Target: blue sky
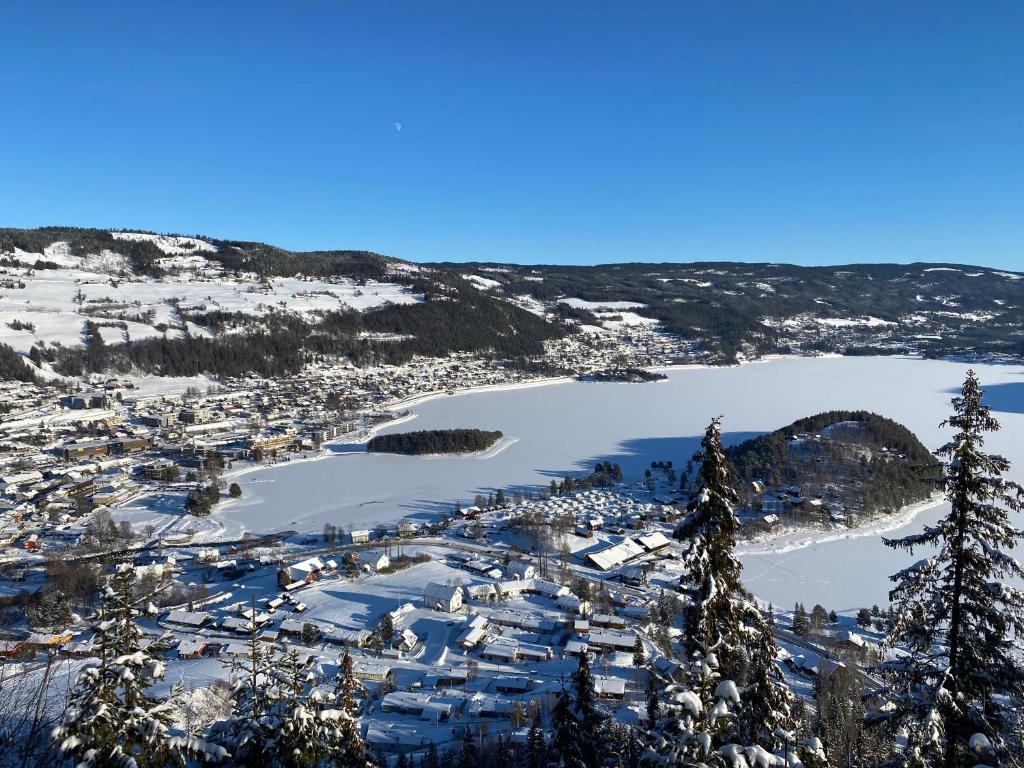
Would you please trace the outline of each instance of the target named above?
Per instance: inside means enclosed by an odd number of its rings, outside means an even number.
[[[5,35],[0,57],[0,226],[35,226],[54,223],[148,229],[267,241],[290,248],[364,248],[414,260],[476,260],[577,263],[620,261],[764,260],[816,264],[864,261],[952,261],[1024,269],[1024,4],[1017,2],[642,2],[306,2],[15,2],[3,5]]]

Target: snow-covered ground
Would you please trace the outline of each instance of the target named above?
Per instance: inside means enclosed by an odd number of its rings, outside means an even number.
[[[362,311],[389,303],[408,304],[423,299],[399,284],[371,281],[361,284],[344,278],[333,281],[293,278],[275,278],[265,281],[225,276],[199,276],[192,270],[158,279],[142,278],[125,279],[117,274],[127,267],[122,256],[76,257],[58,242],[41,254],[15,253],[15,258],[30,266],[38,260],[52,261],[66,267],[59,270],[38,270],[16,276],[25,287],[0,289],[0,341],[25,354],[38,342],[68,346],[81,344],[85,321],[91,319],[99,323],[121,322],[125,327],[106,326],[100,331],[108,343],[164,335],[179,337],[185,324],[175,304],[184,312],[202,313],[215,310],[261,316],[282,308],[312,317],[314,313],[349,308]],[[188,250],[172,243],[158,244],[176,263],[163,265],[186,268],[191,259],[206,265],[201,245]],[[191,322],[188,330],[195,335],[207,334],[207,330]],[[189,238],[164,238],[164,240],[193,241]],[[12,329],[11,324],[27,326]]]
[[[620,463],[627,476],[637,477],[652,460],[685,461],[696,448],[710,417],[721,414],[727,444],[786,425],[797,418],[830,409],[869,409],[907,424],[930,448],[940,445],[949,434],[938,426],[949,410],[949,399],[969,366],[962,363],[893,358],[831,358],[786,358],[732,368],[693,367],[671,370],[667,381],[644,385],[567,382],[538,387],[441,397],[412,405],[412,428],[474,427],[501,430],[514,441],[494,456],[413,457],[366,453],[362,445],[337,445],[328,459],[259,470],[239,476],[244,498],[222,504],[213,518],[224,524],[226,532],[283,530],[319,531],[328,522],[351,529],[411,516],[422,517],[451,512],[456,502],[466,504],[477,494],[504,488],[547,486],[551,479],[586,470],[602,459]],[[852,537],[798,547],[783,540],[774,554],[761,544],[744,556],[747,583],[759,596],[785,606],[799,598],[808,604],[825,598],[837,608],[884,601],[888,576],[906,556],[889,553],[877,535]],[[975,365],[984,385],[1015,384],[1001,389],[998,416],[1004,428],[989,439],[988,447],[1011,458],[1017,480],[1024,476],[1024,454],[1019,436],[1024,430],[1024,367]],[[940,512],[935,508],[908,524],[911,529]],[[409,424],[385,429],[409,430]]]
[[[640,308],[647,306],[643,303],[628,301],[600,301],[598,302],[572,297],[557,300],[560,303],[565,304],[574,308],[580,308],[590,310],[624,310]]]

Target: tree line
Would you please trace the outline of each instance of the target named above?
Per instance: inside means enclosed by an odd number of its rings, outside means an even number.
[[[504,436],[501,431],[489,431],[472,428],[450,429],[425,430],[377,435],[367,442],[367,450],[371,452],[396,453],[411,455],[472,452],[486,450]]]

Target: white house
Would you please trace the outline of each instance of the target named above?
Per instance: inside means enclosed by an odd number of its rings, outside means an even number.
[[[532,563],[524,560],[517,560],[509,563],[506,567],[506,575],[511,579],[523,579],[521,580],[533,579],[536,575],[536,569]]]
[[[464,591],[461,585],[445,585],[434,583],[428,583],[424,590],[424,603],[426,607],[450,613],[458,610],[463,606]]]
[[[351,542],[355,544],[369,543],[371,532],[368,530],[354,530],[350,532]]]

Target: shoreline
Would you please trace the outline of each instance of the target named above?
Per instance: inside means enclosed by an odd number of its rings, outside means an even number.
[[[395,419],[377,424],[365,430],[357,431],[323,443],[319,449],[289,460],[270,464],[253,464],[223,473],[221,479],[228,480],[261,470],[271,471],[277,468],[347,455],[363,455],[358,451],[332,451],[329,446],[365,444],[382,429],[399,425],[419,418],[417,413],[407,413]],[[383,404],[381,410],[392,412],[399,409],[413,407],[443,396],[451,397],[508,391],[578,382],[574,376],[556,376],[499,384],[487,384],[455,390],[434,390]],[[750,542],[750,550],[740,547],[740,554],[768,556],[804,548],[820,543],[881,533],[909,522],[922,510],[917,510],[907,517],[905,508],[885,519],[885,526],[876,530],[876,526],[833,533],[822,531],[823,537],[809,540],[800,539],[778,547],[772,547],[764,540]],[[769,355],[751,360],[744,360],[729,366],[718,366],[696,363],[649,367],[644,370],[667,371],[707,370],[721,368],[741,368],[745,366],[791,360],[846,359],[842,354],[818,355]],[[463,455],[468,458],[487,459],[498,455],[518,440],[502,441],[496,446],[492,446],[486,453],[475,455]],[[228,509],[232,501],[244,501],[245,497],[238,499],[224,498],[218,507]],[[131,500],[135,505],[160,491],[154,491]],[[793,531],[781,534],[776,541],[781,542],[787,536],[799,536],[802,532]],[[922,359],[912,356],[902,356],[913,359]],[[127,508],[119,505],[115,510]],[[933,506],[929,501],[926,508]]]
[[[942,494],[935,493],[928,499],[905,506],[887,516],[875,520],[863,527],[830,532],[821,530],[821,536],[814,536],[812,530],[782,532],[775,538],[753,540],[747,543],[737,543],[736,554],[740,556],[752,556],[759,557],[781,555],[816,545],[852,539],[879,536],[910,524],[917,516],[948,502]],[[771,546],[774,541],[779,546]]]

